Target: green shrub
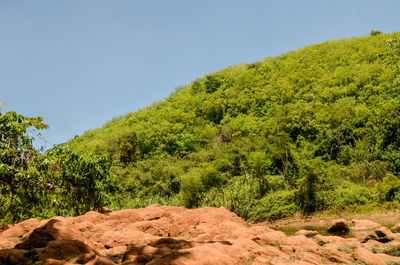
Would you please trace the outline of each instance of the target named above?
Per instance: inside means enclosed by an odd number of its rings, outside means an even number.
[[[222,187],[214,188],[207,192],[203,194],[202,202],[201,206],[224,207],[234,212],[241,217],[245,219],[248,219],[251,209],[257,204],[258,190],[258,180],[249,176],[239,176],[234,178],[228,183]]]
[[[181,187],[179,195],[182,202],[184,206],[190,208],[199,206],[202,197],[202,193],[205,187],[204,186],[201,169],[197,168],[192,169],[181,177]]]
[[[400,179],[392,174],[388,174],[383,180],[383,182],[377,184],[376,186],[377,196],[378,196],[378,200],[382,202],[387,201],[392,201],[397,200],[395,201],[400,201]]]
[[[359,204],[363,205],[373,202],[373,192],[371,188],[362,186],[351,182],[344,182],[336,189],[326,194],[326,198],[325,200],[327,207],[332,207],[341,205],[345,206],[355,204]]]
[[[293,190],[280,190],[273,192],[269,193],[261,199],[260,199],[252,210],[248,218],[253,221],[262,221],[266,219],[272,220],[286,217],[291,216],[294,212],[300,210],[299,206],[295,202],[295,198],[296,192]]]

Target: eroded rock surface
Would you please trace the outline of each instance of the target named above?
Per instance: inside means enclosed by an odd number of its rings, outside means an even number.
[[[42,221],[31,219],[12,226],[0,233],[0,264],[18,265],[23,264],[44,264],[67,265],[71,264],[104,265],[121,264],[128,265],[147,264],[152,265],[161,264],[309,264],[400,264],[399,252],[400,244],[399,234],[393,233],[374,223],[358,222],[355,226],[365,231],[366,227],[360,227],[368,224],[367,232],[371,233],[368,240],[319,235],[314,231],[302,231],[293,236],[287,236],[282,232],[272,230],[264,225],[249,225],[233,213],[223,208],[211,208],[189,209],[181,207],[172,207],[152,205],[145,208],[102,213],[89,212],[81,216],[68,218],[56,217]],[[392,240],[382,242],[383,233]]]

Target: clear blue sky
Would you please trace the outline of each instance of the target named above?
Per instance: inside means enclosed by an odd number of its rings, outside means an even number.
[[[366,35],[373,29],[387,33],[400,31],[400,1],[338,0],[279,1],[235,0],[73,0],[64,1],[43,0],[0,0],[0,101],[8,103],[1,111],[13,110],[29,116],[42,116],[51,129],[42,133],[50,144],[62,143],[87,130],[99,127],[112,118],[138,109],[168,96],[177,86],[187,84],[196,78],[230,65],[254,62],[311,44],[339,38]],[[37,146],[46,144],[40,141]]]

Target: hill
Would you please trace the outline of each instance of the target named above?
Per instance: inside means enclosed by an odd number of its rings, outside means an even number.
[[[191,207],[212,206],[224,206],[246,219],[255,220],[286,217],[299,210],[308,213],[328,209],[339,211],[360,206],[386,208],[397,207],[400,199],[400,83],[400,33],[386,34],[374,31],[368,36],[330,41],[310,46],[259,62],[232,66],[197,79],[188,85],[179,87],[167,98],[150,106],[114,119],[98,129],[91,130],[67,143],[75,151],[108,156],[112,162],[110,171],[115,185],[108,192],[107,203],[114,209],[142,207],[154,203]]]

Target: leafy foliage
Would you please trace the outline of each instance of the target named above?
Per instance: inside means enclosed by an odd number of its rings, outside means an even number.
[[[93,209],[100,210],[104,203],[102,191],[112,192],[112,188],[109,179],[109,163],[106,157],[91,156],[86,154],[80,154],[64,146],[55,146],[44,154],[40,159],[42,160],[36,166],[40,174],[45,177],[54,192],[54,195],[50,194],[52,201],[52,206],[57,215],[68,215],[72,214],[76,215],[81,214]]]
[[[18,220],[31,206],[35,207],[39,203],[35,195],[41,192],[40,187],[37,186],[37,181],[30,167],[32,160],[37,156],[37,152],[32,145],[32,137],[26,134],[29,127],[34,127],[37,129],[44,129],[48,126],[42,122],[42,117],[31,118],[12,112],[8,112],[4,114],[0,114],[0,150],[1,154],[0,159],[0,200],[2,203],[0,219],[7,215],[12,221]],[[24,210],[20,211],[21,205],[24,205]]]
[[[55,147],[44,154],[40,154],[32,145],[33,137],[28,135],[27,130],[33,127],[39,130],[49,128],[42,121],[42,117],[32,118],[11,111],[0,115],[0,206],[0,222],[14,222],[34,216],[64,215],[79,214],[92,209],[98,209],[103,206],[102,192],[108,188],[106,179],[109,175],[108,171],[109,167],[106,158],[100,158],[79,154],[66,147],[60,146]]]
[[[233,66],[197,79],[187,86],[180,87],[166,99],[133,113],[129,113],[109,122],[102,128],[89,131],[68,143],[73,150],[80,151],[88,150],[96,154],[109,156],[111,160],[111,172],[116,178],[120,189],[111,204],[126,207],[140,201],[157,201],[194,207],[210,205],[215,206],[224,206],[249,219],[279,218],[300,210],[307,214],[315,211],[356,204],[371,204],[381,200],[395,200],[397,191],[387,191],[388,176],[400,176],[400,129],[399,112],[400,108],[399,33],[385,34],[373,30],[369,36],[331,41],[314,45],[258,62]]]

